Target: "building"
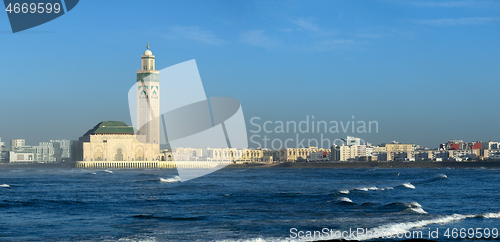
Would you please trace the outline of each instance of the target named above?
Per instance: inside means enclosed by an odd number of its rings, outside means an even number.
[[[141,142],[136,139],[133,127],[127,125],[123,122],[117,121],[106,121],[99,123],[93,128],[88,131],[80,138],[78,143],[81,147],[80,151],[77,155],[78,161],[152,161],[161,159],[161,154],[159,151],[159,145],[145,143]]]
[[[10,151],[9,154],[9,162],[12,163],[36,163],[36,147],[26,146],[16,146],[16,148],[15,149]]]
[[[149,49],[149,43],[147,49],[141,57],[141,70],[137,70],[137,128],[138,126],[137,139],[142,142],[150,144],[159,145],[160,141],[159,111],[160,105],[159,71],[155,69],[155,57]],[[159,154],[159,149],[157,151]]]
[[[330,149],[319,148],[315,147],[309,147],[305,148],[282,148],[279,153],[279,161],[284,162],[303,162],[307,161],[308,156],[315,152],[325,152],[330,153]]]
[[[387,159],[388,161],[392,161],[397,160],[394,158],[398,158],[398,160],[401,160],[401,158],[405,157],[404,160],[413,158],[412,155],[414,149],[414,145],[412,144],[402,144],[393,142],[393,143],[385,145],[387,154]]]
[[[169,153],[160,151],[160,141],[159,110],[160,104],[159,71],[155,70],[155,57],[149,48],[149,43],[147,49],[141,57],[141,69],[137,71],[137,104],[136,108],[137,112],[137,118],[136,122],[138,129],[136,133],[133,127],[129,126],[123,122],[117,121],[104,121],[99,123],[93,128],[88,131],[74,143],[72,148],[75,152],[74,158],[76,161],[75,166],[79,168],[144,168],[173,167],[172,163],[164,164],[160,164],[159,161],[164,161]],[[61,156],[65,155],[63,149]]]
[[[0,140],[0,163],[3,163],[8,162],[8,156],[9,152],[8,148],[5,147],[5,143],[1,141],[1,137]]]
[[[12,139],[10,142],[10,150],[12,151],[16,149],[18,147],[24,147],[25,145],[25,140],[23,139]]]
[[[347,146],[358,145],[366,145],[366,143],[362,139],[350,136],[347,136],[346,144]]]

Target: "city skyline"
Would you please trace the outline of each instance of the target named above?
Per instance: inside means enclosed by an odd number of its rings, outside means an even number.
[[[315,116],[316,120],[339,121],[378,121],[378,132],[360,135],[352,132],[333,134],[331,138],[353,135],[375,144],[395,141],[417,144],[432,148],[452,138],[470,141],[498,140],[500,130],[493,125],[499,117],[495,112],[494,92],[499,86],[497,81],[500,71],[496,66],[500,57],[497,45],[500,35],[495,29],[500,25],[499,3],[491,1],[423,1],[374,1],[361,5],[355,2],[316,2],[314,6],[304,2],[256,2],[234,3],[229,1],[184,3],[151,1],[145,4],[132,2],[120,5],[104,2],[97,10],[92,3],[82,2],[70,14],[33,29],[15,34],[10,33],[6,14],[0,25],[4,53],[0,63],[4,68],[4,83],[14,84],[1,90],[0,137],[5,141],[18,138],[26,140],[29,146],[53,139],[77,139],[90,127],[101,121],[114,120],[131,124],[127,103],[127,90],[135,81],[134,73],[141,66],[136,57],[143,52],[148,40],[157,58],[157,70],[191,59],[201,63],[200,71],[208,97],[229,96],[239,100],[244,108],[248,131],[252,129],[250,118],[259,117],[264,121],[302,121],[307,116]],[[286,139],[287,135],[275,134],[275,138]],[[95,12],[95,18],[88,20],[89,12]],[[303,138],[320,138],[309,133]]]

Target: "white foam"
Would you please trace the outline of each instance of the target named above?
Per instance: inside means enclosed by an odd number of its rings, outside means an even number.
[[[221,240],[217,240],[217,242],[283,242],[302,241],[310,241],[310,239],[302,238],[303,239],[297,238],[274,238],[270,237],[268,238],[260,238],[242,239],[231,239]]]
[[[11,186],[7,184],[1,184],[0,187],[7,188],[9,188]]]
[[[114,173],[112,171],[108,170],[103,170],[103,172],[110,173]]]
[[[350,199],[346,197],[341,197],[337,199],[342,202],[347,202],[352,203],[354,202]]]
[[[421,208],[422,206],[417,202],[411,202],[410,205],[410,207],[414,207]]]
[[[491,219],[496,219],[500,218],[500,212],[496,213],[488,213],[482,214],[483,219],[484,218]]]
[[[364,191],[368,191],[368,188],[364,187],[360,188],[355,188],[355,190]]]
[[[421,207],[417,207],[415,208],[413,207],[409,209],[410,211],[420,214],[427,214],[427,212],[423,209]]]
[[[369,187],[368,190],[380,190],[378,188],[374,186],[375,187]]]
[[[344,194],[349,194],[349,190],[343,190],[339,191],[339,193]]]
[[[437,177],[444,179],[447,179],[448,178],[447,175],[443,174],[441,174]]]
[[[160,182],[172,183],[176,182],[180,182],[181,180],[179,176],[176,176],[172,178],[163,179],[165,178],[159,178]]]
[[[404,186],[408,188],[415,189],[415,186],[412,184],[408,182],[409,183],[405,183],[401,185]]]
[[[394,223],[380,226],[373,229],[368,229],[375,234],[386,234],[383,236],[387,237],[391,235],[395,235],[407,232],[415,228],[421,228],[433,224],[445,224],[462,220],[468,218],[472,218],[476,216],[472,215],[467,215],[456,214],[452,215],[446,216],[428,220],[423,220],[414,222]],[[374,236],[370,237],[362,238],[363,239],[372,239],[382,237],[380,236]]]

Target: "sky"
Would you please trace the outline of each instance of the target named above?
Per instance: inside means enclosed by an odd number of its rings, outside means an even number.
[[[308,118],[325,122],[374,121],[378,122],[378,132],[364,133],[354,132],[322,133],[328,139],[354,135],[374,144],[396,141],[434,148],[450,139],[469,141],[500,140],[498,97],[500,70],[500,1],[286,1],[276,0],[258,1],[206,0],[194,1],[136,1],[116,0],[104,1],[81,1],[73,10],[54,20],[34,28],[13,34],[6,12],[0,13],[0,66],[2,87],[0,91],[0,139],[8,144],[9,139],[22,138],[29,146],[53,139],[77,139],[100,121],[115,120],[131,124],[127,96],[128,91],[134,83],[147,42],[156,58],[156,70],[192,59],[196,60],[207,96],[236,98],[240,100],[247,124],[248,136],[257,135],[278,139],[296,137],[297,133],[266,133],[250,122],[253,117],[258,126],[269,120],[268,129],[274,129],[277,121],[293,121],[297,123]],[[319,133],[300,133],[300,137],[320,139]]]

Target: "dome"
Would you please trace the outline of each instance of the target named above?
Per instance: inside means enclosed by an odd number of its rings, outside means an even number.
[[[148,48],[144,53],[144,55],[152,55],[152,53]]]

